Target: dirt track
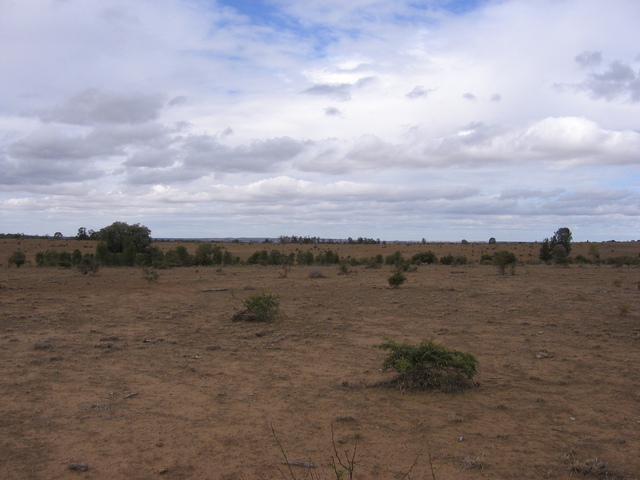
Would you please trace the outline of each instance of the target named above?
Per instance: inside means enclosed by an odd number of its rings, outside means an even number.
[[[0,479],[159,479],[270,479],[291,477],[271,427],[291,462],[313,462],[315,478],[336,478],[329,466],[333,453],[331,426],[339,453],[357,448],[355,479],[401,479],[414,463],[411,479],[432,478],[429,454],[438,479],[469,478],[577,478],[568,465],[597,458],[606,463],[610,478],[640,479],[640,311],[637,268],[523,265],[513,275],[500,276],[494,266],[421,266],[399,290],[389,289],[386,280],[392,270],[355,268],[356,274],[339,276],[336,267],[296,267],[283,279],[275,267],[176,268],[162,271],[158,284],[146,283],[139,269],[102,269],[92,278],[71,270],[0,267]],[[384,354],[372,346],[387,336],[412,343],[432,337],[446,346],[474,353],[481,364],[477,388],[458,394],[404,392],[371,386],[388,375],[378,371]],[[280,318],[269,324],[234,323],[230,320],[248,296],[262,290],[281,296]],[[365,246],[356,255],[380,254],[380,246]],[[310,279],[310,270],[320,270],[328,278]],[[88,464],[86,472],[69,470],[69,465]],[[539,247],[521,246],[521,259]],[[296,478],[304,478],[305,468],[292,466]],[[223,287],[228,291],[207,293],[201,290]],[[636,248],[634,244],[610,244],[614,247]],[[474,256],[490,247],[474,247]]]

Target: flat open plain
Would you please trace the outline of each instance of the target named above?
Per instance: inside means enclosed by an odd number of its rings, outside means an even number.
[[[331,430],[339,453],[356,449],[356,479],[517,479],[640,478],[640,269],[593,265],[562,267],[535,264],[539,245],[298,245],[224,244],[225,248],[243,258],[264,247],[287,251],[332,249],[344,257],[427,251],[478,258],[483,254],[507,248],[524,261],[513,275],[500,275],[495,267],[475,264],[459,266],[421,265],[400,289],[388,288],[389,265],[376,270],[353,266],[354,274],[339,276],[337,266],[295,266],[284,279],[279,268],[254,266],[195,267],[160,270],[158,283],[148,283],[138,268],[101,268],[96,276],[85,276],[74,270],[0,266],[0,479],[267,479],[305,477],[305,467],[286,467],[274,431],[290,462],[314,463],[313,478],[336,479],[330,465],[334,452]],[[448,347],[473,353],[479,360],[478,387],[459,393],[406,392],[374,385],[393,374],[379,371],[385,353],[372,347],[386,337],[413,343],[432,338]],[[259,291],[280,295],[280,315],[273,323],[244,323],[231,321],[247,297]],[[20,247],[31,261],[37,250],[58,249],[93,251],[95,243],[60,240],[0,240],[2,259]],[[601,257],[640,254],[640,242],[598,244]],[[588,255],[589,244],[576,244],[572,253]],[[85,464],[87,471],[70,470],[68,466]],[[310,278],[311,270],[322,272],[326,278]],[[571,472],[571,463],[584,471]]]

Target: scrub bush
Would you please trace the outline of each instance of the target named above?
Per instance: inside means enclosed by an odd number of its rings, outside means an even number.
[[[414,346],[406,343],[398,343],[391,339],[384,339],[386,341],[373,347],[390,351],[382,364],[382,370],[394,370],[398,375],[391,383],[403,388],[418,390],[433,389],[450,392],[476,385],[472,380],[477,372],[478,366],[477,359],[471,354],[449,349],[430,340]]]

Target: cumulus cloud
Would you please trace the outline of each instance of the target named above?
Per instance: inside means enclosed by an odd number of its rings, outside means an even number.
[[[459,10],[454,2],[382,2],[374,0],[306,2],[276,0],[260,10],[254,2],[155,2],[22,0],[0,3],[2,92],[0,96],[0,200],[5,228],[32,232],[83,214],[115,221],[114,212],[130,212],[134,221],[151,223],[155,236],[183,234],[186,225],[210,237],[200,218],[209,218],[229,235],[252,231],[265,236],[308,225],[310,234],[358,235],[422,239],[430,228],[439,239],[514,235],[513,239],[542,238],[536,230],[552,231],[561,223],[578,222],[583,231],[598,234],[594,217],[616,227],[627,236],[639,229],[638,198],[633,189],[640,145],[635,106],[640,99],[637,19],[640,14],[639,2],[524,1],[468,2]],[[375,214],[377,227],[364,220]],[[532,43],[532,34],[547,32]]]

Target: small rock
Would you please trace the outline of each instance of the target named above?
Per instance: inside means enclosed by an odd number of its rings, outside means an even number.
[[[80,471],[87,471],[89,468],[88,464],[83,462],[83,463],[75,464],[71,464],[67,467],[71,470]]]

